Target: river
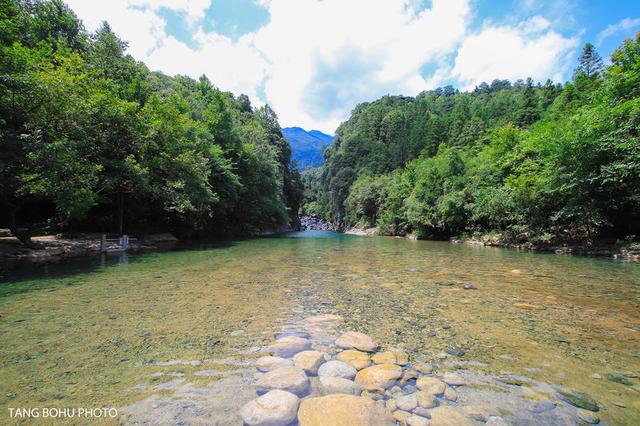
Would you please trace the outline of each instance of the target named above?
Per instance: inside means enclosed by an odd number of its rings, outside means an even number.
[[[403,349],[411,359],[460,368],[472,376],[489,378],[487,384],[509,375],[514,392],[521,392],[532,383],[590,394],[600,407],[599,418],[606,424],[638,424],[640,413],[640,264],[589,258],[525,253],[507,250],[385,237],[357,237],[322,231],[309,231],[282,236],[206,245],[178,250],[65,261],[55,264],[22,264],[6,270],[0,278],[0,424],[10,424],[9,407],[117,407],[122,414],[110,421],[133,422],[156,418],[171,422],[218,419],[223,424],[241,424],[236,410],[254,396],[252,363],[280,332],[301,327],[306,316],[328,313],[339,315],[345,320],[338,328],[363,332],[373,337],[383,348]],[[606,379],[609,374],[622,376],[627,385]],[[502,409],[505,420],[522,413]],[[460,402],[473,397],[471,386]],[[167,404],[167,397],[181,404]]]

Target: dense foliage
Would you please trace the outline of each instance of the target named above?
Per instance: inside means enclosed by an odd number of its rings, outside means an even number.
[[[322,176],[308,184],[310,188],[319,187],[319,191],[308,191],[307,203],[326,218],[344,225],[378,225],[384,234],[408,234],[432,238],[497,231],[513,240],[587,240],[599,237],[621,237],[640,233],[640,35],[635,39],[628,39],[612,56],[610,65],[605,67],[591,43],[586,45],[572,80],[564,85],[551,83],[536,84],[530,79],[514,83],[498,80],[480,85],[472,92],[460,93],[450,87],[422,93],[416,97],[388,96],[374,102],[357,105],[350,119],[338,128],[335,141],[328,152]]]
[[[255,110],[245,95],[236,97],[215,88],[204,75],[198,81],[182,76],[172,78],[148,69],[125,53],[127,44],[118,38],[106,22],[93,34],[87,33],[72,11],[59,0],[0,0],[0,219],[27,242],[20,229],[40,220],[66,228],[124,232],[168,229],[185,234],[251,233],[279,227],[295,219],[302,196],[302,184],[297,170],[290,165],[291,148],[282,135],[275,113],[267,106]]]

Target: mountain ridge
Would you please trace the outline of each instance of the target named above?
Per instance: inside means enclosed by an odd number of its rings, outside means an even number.
[[[296,162],[298,166],[301,170],[311,167],[319,167],[324,163],[323,152],[324,148],[330,145],[335,137],[318,130],[306,130],[297,126],[282,128],[283,135],[291,145],[292,151],[292,157]]]

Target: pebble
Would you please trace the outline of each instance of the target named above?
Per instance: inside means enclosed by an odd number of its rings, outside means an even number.
[[[344,362],[350,365],[357,370],[360,370],[367,367],[372,363],[368,354],[364,352],[352,349],[340,352],[336,357],[336,360]]]
[[[435,395],[439,395],[444,393],[446,386],[446,384],[440,380],[436,378],[423,376],[418,379],[416,383],[418,389],[426,391],[431,394]]]
[[[311,316],[306,318],[305,319],[306,322],[314,324],[327,323],[339,322],[343,320],[342,316],[331,314],[322,314],[320,315]]]
[[[325,353],[311,350],[308,350],[297,353],[293,358],[293,362],[297,367],[301,368],[308,373],[315,375],[318,371],[318,369],[325,361]]]
[[[430,424],[428,419],[415,414],[411,414],[413,415],[408,416],[406,420],[407,424],[410,426],[429,426],[429,423]]]
[[[378,347],[371,337],[365,334],[357,332],[350,331],[342,334],[335,342],[336,346],[346,349],[355,349],[366,352],[374,352]]]
[[[418,407],[414,409],[413,412],[414,413],[421,416],[426,418],[430,418],[430,411],[427,409],[422,407]]]
[[[446,400],[454,402],[456,401],[458,397],[456,391],[452,388],[447,386],[444,392],[444,396]]]
[[[415,393],[411,394],[405,395],[396,398],[397,407],[402,410],[408,411],[412,410],[418,406],[418,401],[417,397]]]
[[[598,424],[600,421],[599,417],[592,412],[590,411],[580,409],[577,411],[577,415],[579,419],[588,424]]]
[[[341,377],[347,379],[351,379],[355,377],[357,372],[355,368],[344,362],[335,360],[331,360],[321,365],[318,371],[318,375],[322,377]]]
[[[461,386],[466,384],[465,380],[460,376],[454,373],[445,373],[443,376],[442,380],[449,385],[456,386]]]
[[[401,410],[397,410],[393,412],[393,419],[403,426],[407,425],[407,418],[409,417],[410,413]]]
[[[417,363],[413,365],[413,368],[419,372],[429,374],[427,373],[431,373],[433,371],[433,367],[429,364],[421,363]]]
[[[498,416],[490,416],[487,420],[485,424],[485,426],[508,426],[509,424],[502,417]]]
[[[393,352],[387,351],[379,353],[378,353],[372,356],[371,357],[371,361],[375,364],[383,364],[387,363],[392,364],[396,364],[396,356]]]
[[[249,426],[284,426],[289,424],[295,420],[297,413],[299,402],[299,398],[292,393],[280,390],[273,390],[245,404],[239,412],[245,424]]]
[[[419,406],[425,409],[434,408],[437,404],[437,400],[434,394],[425,391],[418,391],[416,395]]]
[[[267,392],[271,390],[279,389],[293,393],[297,395],[303,395],[309,390],[309,380],[304,371],[297,367],[281,367],[279,368],[260,375],[256,381],[256,388],[258,392]]]

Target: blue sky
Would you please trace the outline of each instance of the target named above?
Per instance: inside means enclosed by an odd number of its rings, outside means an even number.
[[[640,6],[634,1],[536,0],[314,0],[112,0],[108,2],[69,0],[69,4],[91,31],[106,19],[120,36],[129,42],[129,52],[151,68],[171,75],[184,74],[194,77],[205,74],[221,89],[249,95],[255,105],[268,103],[274,107],[283,126],[297,125],[308,129],[316,128],[331,134],[357,103],[373,100],[385,94],[415,95],[423,90],[451,84],[463,90],[471,89],[479,82],[496,78],[518,79],[530,76],[537,80],[565,81],[570,77],[581,47],[587,41],[592,41],[605,59],[624,39],[640,31]]]

